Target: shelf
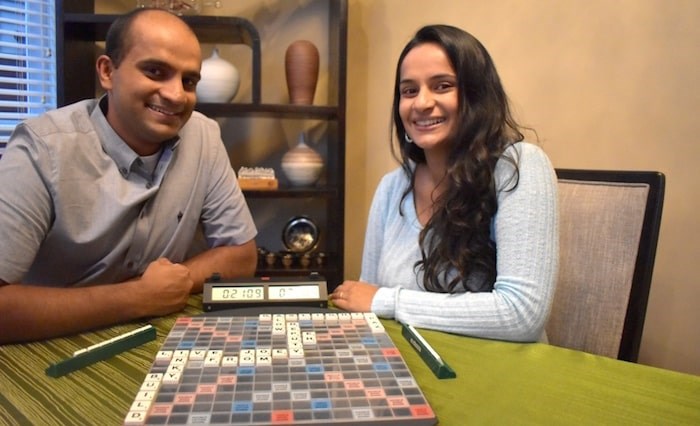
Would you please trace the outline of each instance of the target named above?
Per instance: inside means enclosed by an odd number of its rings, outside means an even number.
[[[335,264],[336,262],[331,263],[320,267],[310,266],[306,268],[298,266],[285,267],[281,266],[270,267],[266,266],[258,266],[255,275],[259,277],[262,276],[268,276],[272,277],[279,276],[304,276],[313,273],[317,273],[327,279],[331,278],[337,271],[338,266]],[[336,287],[336,283],[331,284],[329,281],[329,291]]]
[[[257,30],[250,21],[239,17],[209,16],[197,15],[199,16],[182,16],[183,20],[189,24],[197,35],[201,43],[215,43],[244,44],[253,48],[257,46],[259,51],[260,38]],[[107,14],[75,13],[65,13],[62,18],[66,30],[75,29],[80,30],[72,38],[94,41],[104,41],[110,25],[119,15]]]
[[[337,188],[325,187],[307,187],[303,188],[282,188],[278,190],[244,190],[245,198],[287,198],[322,197],[330,199],[339,197],[339,192]]]
[[[278,118],[281,116],[288,118],[337,120],[339,117],[339,111],[337,107],[333,106],[313,106],[282,104],[258,104],[236,103],[225,104],[209,103],[198,103],[195,109],[200,112],[208,116],[248,116],[271,117]]]
[[[281,276],[290,275],[299,276],[308,275],[312,273],[317,273],[322,276],[326,277],[327,272],[336,269],[332,267],[320,267],[322,268],[311,267],[305,268],[292,266],[287,268],[279,266],[281,267],[258,267],[255,276]]]

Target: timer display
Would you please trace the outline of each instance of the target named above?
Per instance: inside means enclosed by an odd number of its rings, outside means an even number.
[[[293,300],[316,299],[320,298],[319,288],[317,284],[312,285],[280,286],[274,285],[268,286],[268,299],[273,300]]]
[[[213,287],[211,297],[212,301],[237,301],[260,300],[264,300],[264,286],[241,286],[239,287]]]

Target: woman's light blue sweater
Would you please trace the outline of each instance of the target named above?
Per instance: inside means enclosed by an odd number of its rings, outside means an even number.
[[[419,327],[479,337],[523,342],[545,340],[544,326],[548,316],[557,278],[558,246],[557,179],[551,164],[545,153],[537,145],[521,142],[510,149],[519,166],[519,178],[517,187],[510,191],[513,166],[503,159],[498,162],[495,175],[498,205],[498,211],[492,222],[492,239],[496,242],[497,256],[497,277],[492,291],[479,293],[466,292],[451,294],[428,292],[423,289],[422,271],[414,271],[414,264],[421,258],[418,240],[422,227],[418,221],[412,192],[403,200],[402,215],[398,212],[402,195],[409,182],[405,172],[399,168],[385,175],[377,188],[369,215],[362,264],[361,280],[381,286],[373,300],[371,310],[377,314]]]

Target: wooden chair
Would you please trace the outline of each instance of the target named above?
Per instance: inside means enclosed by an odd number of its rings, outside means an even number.
[[[559,277],[551,314],[546,329],[551,344],[634,362],[638,357],[651,282],[664,200],[665,176],[660,172],[557,169],[560,219],[560,262]]]

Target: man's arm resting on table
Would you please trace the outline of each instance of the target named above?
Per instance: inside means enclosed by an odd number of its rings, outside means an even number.
[[[150,316],[160,316],[181,310],[186,304],[193,285],[188,268],[183,265],[174,264],[165,259],[160,259],[151,263],[141,277],[121,283],[72,288],[58,288],[19,284],[8,284],[0,279],[0,344],[15,342],[30,341],[66,335]]]
[[[254,239],[248,242],[237,246],[223,246],[210,249],[182,263],[190,269],[190,274],[194,283],[192,289],[192,293],[198,293],[202,291],[204,281],[214,273],[218,273],[223,278],[250,277],[254,275],[257,264],[257,249]]]
[[[30,341],[66,335],[146,317],[166,315],[183,309],[191,293],[201,292],[204,280],[216,271],[224,278],[254,276],[257,260],[256,243],[252,240],[240,246],[219,247],[205,251],[181,264],[174,264],[163,258],[152,262],[141,277],[121,283],[71,288],[57,288],[18,284],[7,284],[0,279],[0,344],[13,342]]]

